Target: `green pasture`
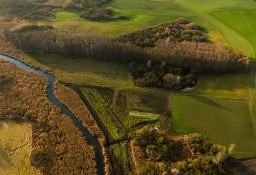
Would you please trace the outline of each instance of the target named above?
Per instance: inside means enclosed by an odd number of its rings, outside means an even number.
[[[251,45],[253,50],[256,50],[256,10],[227,10],[223,11],[216,11],[208,13],[217,19],[236,32],[241,36],[245,38]],[[256,1],[254,5],[256,8]]]
[[[256,32],[255,34],[256,28],[256,11],[254,10],[228,10],[224,11],[218,11],[210,12],[211,15],[239,34],[241,36],[245,38],[251,45],[251,49],[255,52],[256,50]],[[256,67],[255,60],[251,65],[251,73],[249,79],[247,76],[247,78],[250,82],[249,81],[251,107],[250,108],[252,118],[256,126],[256,105],[255,107],[256,101],[256,86],[255,88],[256,83],[255,74]],[[255,8],[255,4],[253,7]],[[253,54],[255,57],[255,53]]]
[[[215,29],[220,31],[227,40],[232,47],[243,50],[248,56],[253,56],[251,45],[247,40],[247,39],[242,36],[238,33],[232,28],[222,21],[212,16],[212,12],[210,14],[210,11],[216,11],[226,10],[235,11],[238,9],[256,9],[256,2],[252,0],[249,0],[245,2],[244,0],[234,0],[214,1],[206,0],[208,1],[200,0],[177,0],[176,2],[189,9],[193,11],[200,17],[206,21]],[[232,19],[237,19],[236,17],[231,15]],[[233,26],[237,26],[237,22],[235,22]]]
[[[212,11],[218,11],[232,9],[256,9],[256,2],[253,0],[214,0],[216,1],[208,0],[176,0],[176,2],[182,2],[187,1],[187,2],[197,6],[199,8],[203,11],[207,12]]]
[[[175,131],[179,133],[190,133],[197,132],[205,135],[209,138],[218,143],[227,146],[232,143],[236,144],[236,147],[234,155],[239,158],[244,157],[251,157],[256,156],[256,135],[253,126],[249,110],[249,105],[247,101],[226,100],[192,96],[177,96],[179,95],[173,97],[173,126]]]
[[[196,13],[189,9],[179,4],[174,1],[166,0],[162,1],[154,0],[150,1],[146,0],[142,0],[138,1],[134,0],[127,1],[121,0],[113,0],[104,6],[111,7],[114,11],[114,15],[117,16],[121,15],[128,16],[130,20],[106,21],[93,21],[82,19],[80,18],[78,13],[65,11],[60,11],[56,13],[56,19],[48,23],[54,26],[59,30],[64,31],[84,31],[116,37],[136,30],[170,21],[175,20],[179,18],[187,18],[210,30],[213,28],[207,22],[198,17]]]
[[[119,63],[115,63],[111,61],[103,61],[97,60],[90,58],[74,58],[65,56],[49,54],[31,54],[26,58],[33,63],[43,68],[51,70],[56,77],[56,78],[65,82],[73,83],[83,85],[89,85],[111,87],[133,87],[133,83],[128,71],[127,65]]]
[[[250,95],[249,90],[249,81],[248,76],[250,76],[249,73],[226,73],[224,74],[207,74],[199,75],[198,80],[198,82],[195,89],[185,93],[189,95],[197,95],[211,97],[221,98],[238,99],[248,100]]]

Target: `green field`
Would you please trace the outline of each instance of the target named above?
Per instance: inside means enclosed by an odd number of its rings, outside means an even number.
[[[31,54],[27,58],[32,62],[37,65],[46,69],[50,69],[58,79],[67,82],[83,85],[108,86],[106,87],[133,87],[132,79],[130,77],[127,67],[127,65],[119,63],[114,63],[110,61],[103,61],[97,60],[90,58],[74,58],[65,56],[49,54]]]
[[[174,96],[173,101],[173,124],[175,132],[184,133],[190,133],[197,132],[205,135],[214,141],[220,144],[227,146],[232,143],[236,144],[236,147],[234,155],[237,157],[251,157],[256,156],[256,136],[253,127],[248,107],[249,109],[248,102],[216,99],[207,98],[203,97],[185,96]]]
[[[113,0],[104,6],[111,7],[114,11],[114,15],[121,15],[128,16],[130,20],[108,21],[94,21],[86,20],[79,18],[79,14],[73,12],[61,11],[56,13],[56,19],[52,21],[47,23],[52,25],[59,30],[64,31],[86,31],[98,34],[101,34],[115,37],[121,35],[140,29],[150,26],[156,25],[181,18],[185,18],[189,19],[193,21],[214,33],[220,37],[223,42],[223,37],[221,37],[220,33],[216,30],[204,20],[197,16],[195,12],[179,4],[174,1],[166,0],[161,1],[155,0],[150,1],[146,0],[140,0],[139,2],[135,0],[126,1],[122,0]]]
[[[29,158],[31,150],[31,138],[32,133],[30,124],[24,123],[16,123],[12,121],[6,120],[1,120],[0,123],[0,174],[5,175],[33,175],[36,173],[34,169],[31,165],[30,162],[30,158]]]
[[[230,12],[236,11],[238,9],[256,9],[256,2],[252,0],[245,1],[243,0],[226,0],[215,2],[217,1],[203,0],[177,0],[176,2],[193,11],[199,16],[207,21],[211,25],[215,28],[219,30],[228,41],[231,45],[232,47],[236,48],[241,49],[249,56],[253,56],[253,52],[252,50],[251,43],[248,42],[248,38],[244,38],[246,37],[240,35],[237,31],[235,31],[233,27],[241,25],[242,24],[236,24],[240,22],[235,22],[235,25],[230,26],[224,21],[218,19],[213,16],[212,15],[213,11],[218,11],[222,12],[224,10],[230,10]],[[228,18],[230,18],[231,16],[232,20],[234,20],[238,19],[238,21],[240,17],[238,18],[231,13]],[[249,32],[247,28],[245,32]]]
[[[249,98],[249,78],[248,80],[249,73],[228,73],[224,74],[220,74],[214,75],[216,74],[211,74],[199,75],[198,80],[198,84],[197,82],[196,88],[186,93],[188,94],[204,96],[211,97],[221,98],[238,99],[248,100]]]
[[[211,15],[217,19],[236,32],[243,37],[252,45],[252,49],[255,50],[256,50],[256,32],[255,34],[256,26],[256,21],[255,23],[256,17],[256,10],[226,10],[224,11],[220,11],[210,12],[210,16]],[[255,5],[256,7],[256,3],[255,1]]]

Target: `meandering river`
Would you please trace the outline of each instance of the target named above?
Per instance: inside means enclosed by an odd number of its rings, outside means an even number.
[[[38,69],[36,69],[21,62],[15,59],[8,56],[2,55],[0,53],[0,58],[11,62],[16,64],[17,66],[23,68],[21,69],[32,71],[43,76],[48,79],[49,85],[47,89],[47,97],[52,104],[59,108],[61,112],[70,118],[75,126],[80,130],[88,142],[90,144],[94,146],[96,165],[96,167],[98,175],[104,175],[104,163],[103,158],[101,145],[97,138],[95,137],[85,128],[80,120],[76,118],[72,112],[57,99],[54,93],[54,84],[56,80],[52,75],[48,74],[42,70]]]

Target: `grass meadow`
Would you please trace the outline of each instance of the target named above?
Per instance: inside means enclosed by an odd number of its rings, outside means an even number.
[[[245,38],[238,33],[232,28],[235,26],[239,26],[238,22],[233,23],[232,27],[231,27],[224,21],[220,20],[211,14],[217,12],[215,11],[221,12],[229,10],[230,12],[234,12],[238,10],[239,9],[256,9],[256,2],[252,0],[245,1],[243,0],[226,0],[215,2],[217,1],[203,0],[177,0],[176,2],[193,11],[199,16],[207,21],[214,28],[215,28],[221,32],[228,42],[232,47],[242,49],[247,55],[252,57],[253,56],[253,52],[251,47],[251,43],[248,42],[247,38]],[[236,20],[237,18],[239,21],[240,16],[238,19],[233,13],[230,13],[228,18],[232,18],[232,20]]]
[[[133,87],[133,83],[128,71],[127,65],[119,63],[114,63],[110,61],[103,61],[97,60],[90,58],[73,58],[65,56],[50,54],[30,54],[27,58],[33,63],[47,70],[51,70],[58,79],[66,82],[78,84],[83,85],[89,85],[111,87]]]
[[[248,108],[250,107],[247,101],[238,101],[218,99],[208,98],[204,97],[186,96],[177,96],[179,95],[173,97],[173,126],[175,131],[179,133],[190,133],[197,132],[205,135],[217,143],[227,146],[232,143],[236,144],[236,148],[234,154],[235,156],[240,158],[245,157],[251,157],[256,156],[256,137],[255,133]]]
[[[249,81],[248,77],[250,73],[226,73],[224,74],[208,74],[200,75],[198,78],[198,82],[196,86],[197,87],[192,90],[186,93],[186,94],[191,95],[197,95],[210,97],[221,98],[237,99],[248,100],[250,95]]]
[[[6,120],[1,120],[0,123],[0,174],[5,175],[15,175],[13,174],[20,175],[33,175],[36,173],[34,169],[31,165],[30,162],[31,140],[32,131],[30,127],[30,124],[26,123],[17,123],[12,121]]]

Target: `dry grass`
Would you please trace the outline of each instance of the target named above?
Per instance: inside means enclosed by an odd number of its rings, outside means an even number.
[[[4,101],[6,103],[0,103],[0,112],[6,111],[8,109],[22,108],[29,112],[33,118],[32,127],[33,131],[32,140],[32,149],[41,148],[51,153],[52,157],[52,162],[51,166],[45,167],[41,167],[40,171],[44,174],[96,174],[96,172],[93,147],[87,144],[84,137],[82,135],[73,124],[69,118],[59,113],[59,110],[49,102],[46,96],[47,80],[44,78],[32,72],[25,71],[11,63],[7,63],[1,62],[1,66],[0,73],[11,76],[16,78],[12,82],[0,89],[0,101]],[[2,114],[1,117],[5,117]]]
[[[55,83],[55,92],[56,96],[61,102],[62,103],[69,108],[72,113],[80,120],[82,121],[84,126],[95,136],[97,136],[102,146],[105,166],[105,174],[109,174],[111,168],[109,163],[109,159],[107,155],[106,149],[104,148],[105,138],[101,129],[96,122],[94,118],[77,93],[71,89],[59,83]]]

